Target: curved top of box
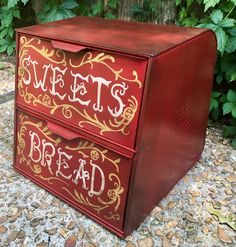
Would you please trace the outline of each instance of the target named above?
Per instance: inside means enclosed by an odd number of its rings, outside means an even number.
[[[16,29],[19,32],[39,36],[56,40],[71,42],[89,47],[115,51],[145,57],[152,57],[157,55],[199,35],[209,30],[204,29],[183,27],[141,23],[116,20],[107,20],[102,18],[92,17],[85,17],[81,16],[68,19],[21,28]]]

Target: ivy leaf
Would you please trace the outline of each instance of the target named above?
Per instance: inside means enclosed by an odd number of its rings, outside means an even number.
[[[217,109],[219,107],[219,103],[215,98],[211,98],[210,102],[210,106],[209,111],[212,111],[212,109]]]
[[[63,8],[68,9],[72,9],[80,5],[74,0],[67,0],[63,2],[60,6]]]
[[[202,28],[207,28],[212,30],[215,31],[218,26],[212,23],[205,23],[197,25],[197,27]]]
[[[17,4],[18,0],[8,0],[7,3],[7,7],[10,8],[15,7]]]
[[[236,91],[234,91],[230,89],[229,90],[227,94],[227,100],[232,103],[236,103]]]
[[[30,0],[21,0],[21,1],[24,5]]]
[[[233,2],[236,6],[236,0],[231,0],[231,2]]]
[[[220,26],[223,27],[233,27],[236,21],[236,20],[235,20],[231,18],[225,18],[227,19],[223,19],[220,23]]]
[[[221,10],[215,10],[211,13],[210,17],[212,21],[216,24],[219,24],[223,19],[223,14]]]
[[[204,0],[205,8],[204,7],[204,12],[208,11],[206,10],[209,9],[211,7],[213,7],[221,1],[219,0]]]
[[[234,104],[232,108],[231,115],[232,113],[233,118],[236,118],[236,104]]]
[[[182,0],[176,0],[176,6],[180,5],[181,1]]]
[[[225,32],[221,27],[218,27],[214,30],[217,38],[217,46],[219,51],[223,54],[224,52],[225,47],[228,39],[228,37]]]
[[[225,49],[228,53],[232,53],[232,52],[236,51],[236,37],[230,37],[228,40],[226,47],[226,49]]]
[[[224,104],[223,107],[223,115],[225,115],[229,113],[231,113],[233,105],[233,103],[229,102],[228,102]]]

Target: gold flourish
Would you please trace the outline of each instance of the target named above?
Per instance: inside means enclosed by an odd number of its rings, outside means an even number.
[[[59,64],[66,66],[67,64],[66,59],[66,55],[63,51],[56,49],[52,49],[50,50],[42,46],[42,48],[38,48],[33,44],[36,43],[38,47],[41,43],[41,40],[37,38],[28,39],[23,35],[20,40],[21,46],[19,52],[19,67],[18,71],[19,77],[18,88],[19,96],[21,96],[27,104],[33,104],[34,106],[41,105],[45,107],[50,109],[50,114],[54,114],[56,111],[60,111],[65,118],[70,119],[73,115],[75,113],[79,114],[83,120],[79,121],[78,125],[83,128],[85,124],[94,126],[100,130],[100,134],[102,135],[106,132],[120,132],[125,135],[129,134],[127,128],[133,119],[138,107],[138,103],[136,98],[132,95],[130,99],[128,99],[129,105],[126,107],[121,115],[107,122],[103,120],[99,120],[97,114],[90,115],[85,109],[80,110],[72,105],[68,104],[57,104],[48,94],[44,93],[37,96],[31,93],[29,93],[27,88],[28,87],[24,88],[23,81],[24,71],[28,68],[24,67],[27,66],[23,63],[23,59],[28,53],[30,48],[36,51],[48,60],[54,63]],[[136,82],[141,88],[142,84],[138,78],[138,75],[136,71],[133,71],[134,78],[130,79],[124,78],[121,74],[123,69],[117,71],[110,66],[107,61],[114,63],[116,59],[112,56],[101,53],[94,57],[91,52],[87,52],[82,58],[79,64],[77,65],[72,64],[71,58],[69,61],[70,65],[75,68],[78,68],[88,64],[93,67],[94,63],[101,63],[114,73],[115,80],[121,79],[130,82]]]
[[[54,184],[53,183],[52,181],[56,180],[61,182],[67,185],[68,185],[65,181],[59,178],[55,177],[49,177],[47,178],[41,175],[37,175],[37,173],[35,176],[40,178],[41,179],[46,181],[50,184]]]
[[[110,220],[119,221],[120,219],[120,215],[118,214],[113,214],[112,212],[108,212],[111,214],[109,216],[105,216],[105,218]]]
[[[107,60],[113,63],[115,62],[115,58],[114,57],[110,55],[106,55],[105,53],[100,53],[96,56],[94,58],[91,52],[86,52],[82,58],[81,62],[77,65],[73,64],[71,59],[69,60],[69,64],[74,68],[79,68],[87,64],[90,64],[91,68],[93,68],[93,63],[98,63],[102,64],[108,68],[110,70],[111,70],[115,77],[115,80],[122,79],[120,80],[124,80],[128,82],[134,82],[138,84],[140,89],[142,87],[142,83],[141,82],[138,78],[138,75],[136,71],[134,69],[133,72],[134,79],[129,79],[122,76],[121,74],[123,71],[123,69],[117,70],[114,69],[106,62]]]
[[[78,153],[82,154],[84,158],[88,158],[88,154],[87,156],[82,150],[90,150],[90,158],[93,159],[94,159],[94,154],[96,151],[96,159],[100,159],[98,158],[101,157],[103,163],[106,159],[108,161],[116,167],[117,172],[119,172],[119,168],[118,164],[120,163],[120,159],[119,158],[115,160],[110,159],[106,154],[109,151],[106,149],[102,150],[98,149],[100,148],[94,147],[94,143],[90,143],[87,141],[80,141],[77,147],[71,147],[67,145],[65,148],[66,149],[76,151],[78,151]]]

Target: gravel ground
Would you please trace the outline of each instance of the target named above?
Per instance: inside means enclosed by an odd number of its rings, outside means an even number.
[[[228,141],[222,137],[222,132],[217,128],[212,127],[208,129],[205,148],[201,158],[173,189],[166,198],[161,201],[140,226],[140,227],[125,239],[121,240],[91,220],[17,173],[12,168],[13,126],[13,113],[14,103],[8,95],[14,90],[14,64],[1,54],[0,63],[0,184],[0,246],[40,247],[67,246],[65,247],[82,246],[89,247],[98,246],[119,247],[117,246],[131,247],[135,246],[142,247],[170,247],[174,246],[193,247],[201,247],[236,246],[236,151],[231,148]]]

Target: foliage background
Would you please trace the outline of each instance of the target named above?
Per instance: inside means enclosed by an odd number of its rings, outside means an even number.
[[[216,33],[218,48],[218,56],[215,73],[215,78],[212,95],[209,114],[211,120],[220,122],[223,126],[224,130],[224,135],[231,138],[233,147],[236,148],[236,0],[132,0],[40,0],[0,0],[0,15],[1,19],[0,32],[0,52],[7,52],[8,55],[12,55],[15,49],[14,32],[14,28],[42,22],[46,22],[68,18],[78,15],[97,16],[105,18],[118,18],[122,19],[156,23],[168,23],[184,26],[194,26],[212,29]]]

